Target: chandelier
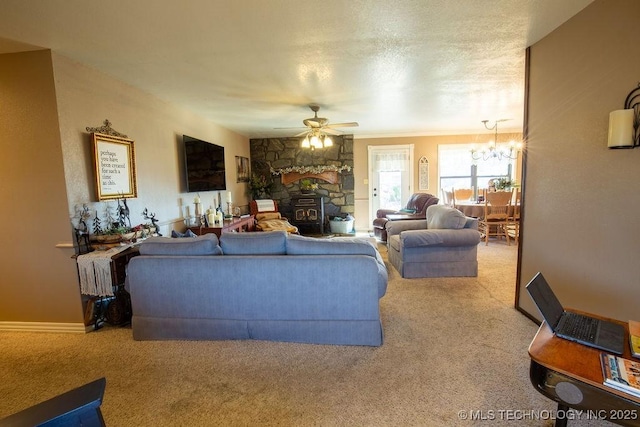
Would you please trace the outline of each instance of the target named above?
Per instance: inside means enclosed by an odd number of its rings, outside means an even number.
[[[498,145],[498,123],[509,119],[501,119],[495,121],[493,126],[489,127],[487,124],[490,120],[483,120],[482,122],[487,130],[495,130],[494,140],[490,141],[484,146],[479,149],[473,148],[471,150],[471,155],[474,160],[479,160],[481,159],[485,161],[492,159],[502,160],[504,158],[513,160],[517,159],[519,153],[522,148],[522,143],[517,143],[513,140],[506,144]]]
[[[324,133],[318,129],[313,129],[308,131],[305,136],[301,143],[301,148],[307,148],[313,151],[317,148],[323,148],[333,146],[333,142],[330,136]]]

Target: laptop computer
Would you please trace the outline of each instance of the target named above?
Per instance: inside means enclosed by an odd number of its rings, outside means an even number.
[[[602,350],[618,354],[623,354],[625,330],[622,325],[585,315],[565,311],[563,307],[542,275],[539,271],[528,284],[526,288],[546,322],[550,327],[556,336]]]

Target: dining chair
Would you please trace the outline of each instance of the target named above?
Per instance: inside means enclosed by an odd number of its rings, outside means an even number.
[[[464,200],[468,200],[472,198],[473,194],[473,189],[469,188],[462,188],[458,189],[453,189],[455,199],[460,201]]]
[[[511,213],[509,218],[511,222],[507,227],[507,231],[511,238],[517,241],[519,240],[520,220],[520,210],[521,192],[519,188],[514,188],[512,191],[511,209]]]
[[[487,192],[485,196],[484,209],[484,215],[479,221],[479,229],[485,241],[485,245],[488,245],[489,237],[495,237],[499,238],[504,236],[508,245],[510,245],[510,237],[507,231],[512,222],[510,218],[511,208],[512,192],[500,191],[496,192]]]
[[[454,194],[453,190],[447,190],[443,188],[441,190],[443,203],[445,206],[454,207],[455,205]]]

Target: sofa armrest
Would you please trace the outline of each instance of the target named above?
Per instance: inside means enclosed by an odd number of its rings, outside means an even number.
[[[376,217],[379,218],[386,218],[387,213],[388,214],[391,214],[398,213],[396,210],[390,209],[378,209],[376,213]]]
[[[469,229],[478,230],[478,224],[479,222],[477,218],[467,217],[466,219],[466,223],[464,227],[464,228]]]
[[[453,247],[454,246],[470,246],[477,245],[480,241],[480,234],[477,230],[469,229],[434,229],[430,230],[411,230],[403,231],[400,235],[401,245],[404,247],[420,247],[436,245]]]
[[[404,231],[409,230],[427,230],[427,219],[421,219],[419,220],[406,220],[390,221],[386,223],[386,229],[388,235],[395,235],[399,234]]]

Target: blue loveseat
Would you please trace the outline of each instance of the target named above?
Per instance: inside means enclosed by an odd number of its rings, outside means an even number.
[[[131,295],[133,337],[137,340],[167,340],[172,339],[201,340],[252,339],[309,343],[378,346],[382,344],[383,334],[378,301],[385,295],[388,277],[386,267],[375,246],[367,240],[351,238],[317,239],[275,231],[258,233],[223,233],[219,241],[213,234],[192,238],[173,239],[158,237],[147,239],[140,247],[140,254],[129,262],[126,285]]]

